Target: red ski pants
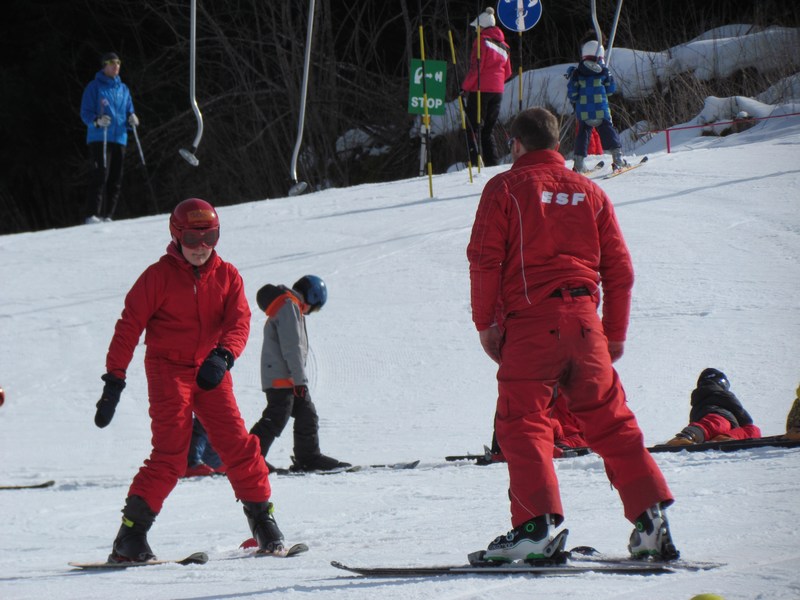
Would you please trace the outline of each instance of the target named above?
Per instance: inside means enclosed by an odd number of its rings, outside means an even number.
[[[153,512],[159,513],[165,500],[185,471],[192,430],[192,414],[195,413],[207,431],[210,442],[227,468],[227,476],[238,500],[260,502],[268,500],[271,494],[267,467],[260,453],[258,439],[247,431],[233,393],[231,374],[227,373],[218,387],[207,391],[200,389],[195,382],[197,367],[176,364],[166,359],[145,357],[145,367],[148,383],[152,437],[152,451],[135,477],[129,490],[129,496],[138,495],[144,499]]]
[[[509,469],[512,526],[516,527],[534,517],[549,513],[560,516],[555,520],[560,523],[563,511],[553,460],[553,431],[549,417],[554,387],[557,383],[564,392],[568,408],[576,418],[589,446],[603,458],[609,479],[620,495],[626,516],[632,522],[654,503],[665,501],[671,503],[672,496],[660,469],[645,448],[641,431],[632,412],[627,406],[625,394],[618,376],[612,366],[605,336],[592,297],[551,298],[523,313],[518,313],[507,320],[500,367],[497,374],[499,391],[496,420],[496,434]]]
[[[754,425],[749,425],[734,428],[731,424],[725,417],[715,413],[711,413],[704,416],[697,421],[689,423],[702,429],[704,433],[704,441],[710,441],[719,436],[723,436],[732,439],[739,440],[761,438],[761,429]]]

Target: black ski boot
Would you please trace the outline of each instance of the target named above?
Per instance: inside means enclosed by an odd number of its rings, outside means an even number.
[[[283,535],[278,527],[273,515],[274,507],[271,502],[243,502],[243,509],[248,521],[253,537],[257,542],[259,547],[259,552],[270,553],[278,551],[283,548]]]
[[[122,524],[114,541],[112,552],[108,558],[108,562],[142,562],[156,558],[147,541],[147,533],[151,527],[157,515],[153,512],[142,498],[136,495],[128,497],[123,511]]]
[[[326,471],[341,469],[346,469],[352,467],[352,463],[343,462],[323,454],[317,454],[303,459],[292,456],[292,465],[289,469],[294,472],[303,472]]]

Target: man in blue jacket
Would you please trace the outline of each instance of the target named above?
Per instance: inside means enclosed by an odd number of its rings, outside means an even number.
[[[121,80],[119,75],[121,64],[119,56],[112,51],[101,56],[101,68],[84,90],[81,105],[81,118],[87,126],[87,142],[91,164],[91,169],[88,192],[89,210],[94,212],[86,220],[86,224],[112,220],[121,190],[124,157],[128,134],[128,126],[134,127],[139,124],[128,87]]]

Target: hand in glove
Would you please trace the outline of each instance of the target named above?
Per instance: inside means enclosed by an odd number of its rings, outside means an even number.
[[[297,385],[293,387],[293,392],[294,396],[303,399],[307,398],[308,392],[308,385]]]
[[[107,372],[101,378],[105,383],[101,397],[96,405],[97,409],[94,421],[97,427],[104,428],[111,422],[122,391],[126,385],[125,381]]]
[[[199,368],[196,381],[200,388],[206,390],[211,390],[220,384],[225,374],[234,365],[234,358],[231,352],[221,347],[217,347],[211,352]]]
[[[135,113],[131,113],[128,117],[127,121],[128,123],[131,127],[135,127],[139,125],[139,120]]]
[[[94,127],[108,127],[111,123],[111,116],[104,114],[97,117],[94,121]]]

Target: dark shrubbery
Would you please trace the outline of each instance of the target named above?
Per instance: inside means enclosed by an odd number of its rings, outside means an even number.
[[[290,161],[296,137],[308,4],[301,0],[198,0],[197,99],[204,118],[204,134],[197,154],[201,166],[192,168],[178,156],[178,149],[191,146],[197,128],[189,102],[189,0],[72,0],[9,0],[4,8],[0,58],[0,122],[2,145],[0,180],[0,234],[79,224],[87,214],[85,129],[78,116],[81,92],[97,70],[99,53],[115,49],[123,59],[122,77],[131,89],[141,124],[139,131],[147,163],[144,170],[132,139],[128,147],[125,178],[118,219],[167,211],[185,197],[200,196],[220,205],[286,195],[290,184]],[[415,120],[406,113],[409,56],[419,57],[420,6],[428,59],[450,60],[448,28],[453,31],[458,65],[449,69],[449,99],[455,97],[466,65],[472,35],[468,24],[489,2],[458,0],[388,0],[344,3],[318,0],[303,148],[297,175],[313,187],[340,186],[410,177],[419,172],[419,145],[410,137]],[[796,2],[731,0],[657,2],[626,0],[615,46],[660,51],[725,23],[800,26]],[[772,81],[772,75],[746,71],[723,82],[696,83],[688,76],[651,100],[632,102],[621,98],[615,107],[620,128],[645,118],[659,127],[696,115],[707,95],[756,94]],[[521,56],[524,70],[576,60],[578,41],[591,25],[588,0],[545,4],[541,22],[526,35],[509,34],[515,73]],[[369,131],[385,152],[359,157],[337,153],[336,142],[343,133],[359,127]],[[441,172],[465,154],[462,134],[457,133],[434,140],[435,172]],[[598,0],[599,21],[609,28],[615,0]]]

